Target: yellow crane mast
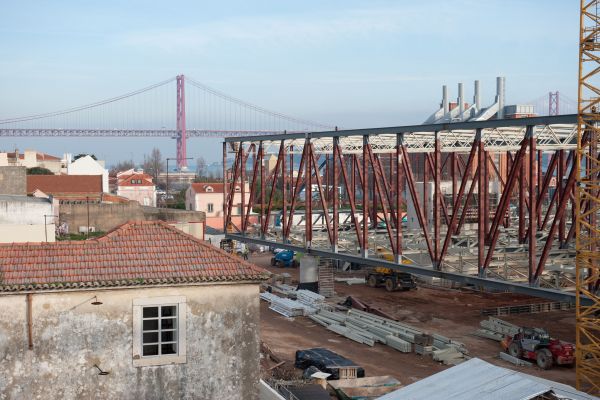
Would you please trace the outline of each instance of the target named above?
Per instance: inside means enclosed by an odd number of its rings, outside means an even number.
[[[577,388],[595,395],[600,395],[600,227],[600,163],[598,149],[600,110],[600,22],[598,10],[599,0],[581,0],[580,13],[579,66],[578,93],[578,132],[576,172],[577,181],[576,190],[576,272],[577,276],[576,333],[576,380]]]

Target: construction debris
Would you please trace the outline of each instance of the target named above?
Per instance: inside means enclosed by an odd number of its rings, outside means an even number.
[[[530,313],[537,313],[555,311],[567,310],[575,308],[575,304],[568,302],[551,302],[549,303],[537,303],[522,305],[515,305],[482,309],[481,311],[482,315],[487,315],[496,316],[517,314]]]
[[[529,362],[516,357],[514,357],[509,354],[504,352],[500,352],[499,354],[500,358],[513,364],[519,366],[526,366],[531,367],[533,364]]]
[[[463,353],[459,352],[456,348],[450,347],[444,349],[434,350],[432,354],[433,360],[441,362],[446,365],[457,365],[461,363],[467,359]]]
[[[346,285],[365,284],[366,282],[364,278],[365,277],[360,278],[356,277],[335,277],[334,280],[336,282],[342,282],[348,284]]]
[[[488,319],[480,322],[481,329],[477,330],[474,334],[478,336],[486,338],[500,342],[507,336],[513,336],[518,332],[520,328],[518,326],[494,317],[489,317]]]
[[[340,304],[350,308],[354,308],[359,310],[364,311],[386,318],[390,319],[395,320],[392,316],[385,312],[379,309],[373,307],[354,296],[348,296],[344,303],[340,303]]]
[[[316,313],[318,309],[308,304],[302,302],[280,297],[268,292],[264,292],[260,294],[260,299],[270,302],[270,309],[277,312],[282,315],[289,318],[299,316],[307,316]],[[305,300],[308,297],[304,297]]]

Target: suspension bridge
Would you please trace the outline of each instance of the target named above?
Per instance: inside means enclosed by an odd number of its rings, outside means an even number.
[[[223,93],[186,76],[180,75],[172,78],[120,96],[80,106],[57,111],[12,118],[0,119],[0,137],[163,137],[176,139],[177,153],[177,166],[179,170],[187,168],[187,138],[200,137],[232,137],[327,130],[334,129],[331,126],[269,110]]]
[[[237,137],[291,133],[299,133],[334,130],[333,126],[276,112],[236,98],[217,90],[184,75],[179,75],[170,79],[115,97],[80,106],[57,111],[4,119],[0,119],[0,137],[161,137],[176,139],[177,169],[187,168],[187,139],[197,137]],[[534,105],[538,115],[548,115],[567,114],[575,111],[574,101],[555,91],[526,103]]]

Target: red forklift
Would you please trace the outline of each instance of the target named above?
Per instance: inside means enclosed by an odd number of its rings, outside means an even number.
[[[561,365],[572,366],[575,360],[575,346],[570,343],[551,338],[546,330],[538,328],[522,328],[513,336],[508,336],[501,342],[502,346],[507,353],[514,357],[526,359],[535,361],[540,368],[546,370],[551,368],[554,364]]]

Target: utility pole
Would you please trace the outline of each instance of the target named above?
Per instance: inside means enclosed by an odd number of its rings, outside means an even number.
[[[46,215],[45,213],[44,218],[44,224],[45,236],[45,240],[46,244],[48,242],[47,229],[47,217],[53,217],[55,218],[59,216],[53,215]]]
[[[89,203],[89,196],[86,196],[87,212],[87,218],[86,235],[86,239],[89,239],[90,222]]]

